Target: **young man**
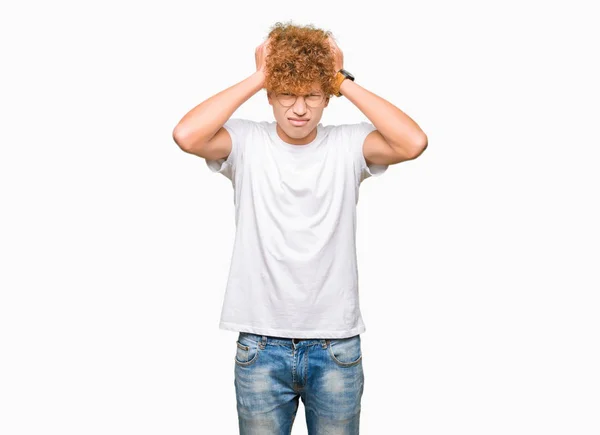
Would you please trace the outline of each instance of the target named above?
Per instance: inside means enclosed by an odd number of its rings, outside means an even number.
[[[235,384],[240,434],[290,434],[300,397],[303,401],[309,434],[341,433],[358,435],[361,400],[364,384],[360,335],[365,329],[359,306],[357,261],[355,244],[357,203],[360,183],[368,177],[382,175],[390,165],[416,158],[427,147],[427,137],[414,121],[392,104],[361,87],[343,67],[343,54],[328,32],[313,28],[277,23],[255,53],[257,71],[246,79],[206,100],[184,116],[173,132],[174,139],[181,149],[204,158],[209,168],[231,179],[234,190],[236,236],[219,328],[238,332],[235,360]],[[373,122],[324,126],[319,122],[332,94],[346,97]],[[254,121],[230,117],[239,106],[264,87],[276,121]]]

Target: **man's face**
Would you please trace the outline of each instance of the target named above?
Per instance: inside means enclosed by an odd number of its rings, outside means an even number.
[[[322,116],[324,108],[327,107],[329,100],[324,96],[319,83],[315,83],[310,94],[302,96],[298,96],[294,102],[295,95],[288,93],[280,93],[279,96],[270,92],[268,95],[269,104],[273,106],[274,116],[278,125],[278,132],[281,138],[286,142],[298,145],[306,144],[312,141],[316,136],[316,127]],[[307,120],[304,122],[294,122],[293,119]]]

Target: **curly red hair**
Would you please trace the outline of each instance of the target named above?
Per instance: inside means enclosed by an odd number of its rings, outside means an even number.
[[[269,54],[265,60],[265,89],[271,93],[288,92],[297,95],[305,95],[310,93],[313,85],[318,82],[327,99],[335,93],[335,78],[334,57],[328,41],[331,32],[316,28],[312,25],[300,26],[289,23],[277,22],[271,29],[269,34],[270,42]]]

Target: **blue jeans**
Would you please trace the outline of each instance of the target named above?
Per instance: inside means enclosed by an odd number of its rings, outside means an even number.
[[[353,435],[359,433],[360,404],[364,385],[360,334],[349,338],[327,339],[297,339],[276,337],[240,332],[236,344],[235,367],[235,385],[240,435],[290,435],[300,398],[304,403],[308,435],[341,434]]]

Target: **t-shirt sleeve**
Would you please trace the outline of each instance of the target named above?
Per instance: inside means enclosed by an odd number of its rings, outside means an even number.
[[[366,122],[357,123],[352,125],[352,138],[351,140],[353,148],[356,166],[358,173],[359,184],[364,180],[372,176],[380,176],[388,169],[389,165],[371,164],[367,164],[364,156],[363,149],[364,142],[368,134],[377,129],[372,123]]]
[[[233,182],[236,171],[242,166],[245,145],[252,126],[252,121],[238,118],[230,118],[223,126],[231,136],[232,146],[230,154],[225,158],[211,160],[206,158],[206,164],[212,172],[220,173],[229,179]]]

